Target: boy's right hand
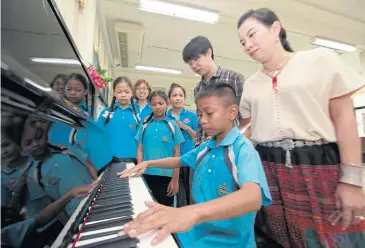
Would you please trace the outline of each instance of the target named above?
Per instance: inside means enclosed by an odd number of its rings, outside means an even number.
[[[83,198],[89,195],[94,189],[94,188],[98,185],[94,183],[92,184],[83,186],[72,189],[71,192],[72,197],[79,198]]]
[[[118,176],[120,176],[120,178],[125,178],[131,176],[139,177],[140,176],[145,172],[148,167],[149,163],[145,161],[138,164],[132,168],[127,169],[121,172],[117,173]]]

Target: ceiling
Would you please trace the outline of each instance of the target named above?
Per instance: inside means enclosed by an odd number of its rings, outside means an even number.
[[[365,4],[364,0],[278,0],[274,1],[270,0],[176,0],[172,2],[199,7],[220,12],[220,21],[216,24],[208,24],[140,11],[138,7],[139,0],[102,0],[99,5],[101,17],[106,24],[106,43],[110,45],[111,54],[116,76],[123,75],[129,76],[133,80],[140,78],[148,79],[152,85],[157,86],[167,87],[173,82],[181,83],[191,90],[199,79],[192,73],[187,65],[183,62],[181,53],[185,45],[194,37],[198,35],[203,35],[209,38],[213,46],[217,65],[240,72],[247,77],[252,74],[259,66],[242,52],[237,36],[236,24],[240,14],[252,8],[267,7],[275,11],[281,20],[288,33],[288,39],[295,51],[313,48],[308,44],[313,36],[320,36],[357,45],[361,48],[365,46]],[[135,27],[134,33],[128,32],[128,47],[127,51],[128,61],[127,67],[121,63],[120,46],[116,28],[125,25]],[[175,76],[136,71],[133,69],[136,64],[182,70],[182,75]]]
[[[33,75],[34,81],[43,86],[47,86],[56,75],[60,73],[69,74],[75,72],[85,74],[80,65],[55,65],[34,63],[30,59],[31,57],[52,58],[57,58],[78,59],[75,54],[60,25],[47,2],[43,0],[28,0],[26,1],[2,1],[1,22],[1,51],[7,54],[13,61]]]

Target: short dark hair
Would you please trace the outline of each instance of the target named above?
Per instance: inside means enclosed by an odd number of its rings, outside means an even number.
[[[88,84],[87,80],[85,76],[79,73],[73,73],[69,75],[65,83],[65,87],[69,81],[72,80],[76,80],[82,83],[83,86],[86,91],[88,90]]]
[[[208,49],[211,49],[212,54],[211,56],[214,61],[214,57],[213,48],[210,42],[207,37],[202,36],[198,36],[194,38],[184,47],[182,54],[184,62],[187,63],[192,60],[197,59],[198,59],[201,54],[205,55],[207,53]]]
[[[59,78],[63,80],[64,82],[65,83],[67,79],[67,75],[65,74],[57,74],[53,79],[50,84],[51,88],[53,88],[54,84]]]
[[[238,105],[237,100],[236,93],[234,89],[231,85],[224,83],[216,83],[218,84],[213,84],[209,85],[198,92],[197,96],[195,98],[195,102],[197,105],[197,102],[200,98],[205,97],[209,97],[214,96],[219,97],[224,104],[228,106],[230,105],[234,105],[234,104]]]
[[[240,28],[244,21],[248,19],[249,18],[253,18],[255,19],[264,25],[270,28],[275,21],[281,22],[277,16],[274,12],[267,8],[260,8],[255,10],[252,9],[243,14],[240,18],[238,22],[238,29]],[[287,40],[287,37],[286,30],[282,27],[279,34],[280,40],[282,45],[285,50],[289,52],[293,52],[294,51]]]

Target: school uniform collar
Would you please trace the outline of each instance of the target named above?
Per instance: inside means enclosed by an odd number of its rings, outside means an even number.
[[[240,132],[237,126],[236,126],[232,128],[232,129],[222,141],[219,145],[220,146],[229,146],[233,144],[236,140],[239,136],[240,138]],[[214,138],[209,141],[208,146],[210,148],[216,148],[216,139]]]
[[[87,111],[88,108],[86,102],[84,101],[78,106],[79,108],[80,109],[81,109],[85,111]]]
[[[141,109],[141,105],[140,107],[138,100],[135,100],[135,105],[138,106],[139,109]],[[147,103],[143,109],[147,107],[150,107],[150,103],[148,100]]]
[[[187,113],[187,109],[183,108],[182,107],[182,111],[178,114],[178,116],[183,115],[185,115]],[[169,109],[166,114],[166,116],[173,117],[174,117],[172,114],[172,109]]]
[[[116,111],[118,109],[123,110],[130,109],[132,112],[133,110],[132,106],[130,103],[127,108],[123,109],[122,109],[118,103],[116,102],[114,105],[114,109],[115,107],[114,111]]]

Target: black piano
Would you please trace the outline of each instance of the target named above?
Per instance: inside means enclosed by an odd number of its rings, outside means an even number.
[[[146,209],[144,201],[153,200],[142,178],[121,179],[116,176],[117,172],[134,165],[110,160],[100,174],[97,181],[93,181],[91,172],[84,168],[85,163],[71,149],[74,145],[79,129],[83,133],[94,132],[92,117],[96,116],[95,109],[106,99],[100,99],[98,91],[94,86],[80,55],[65,25],[54,1],[38,0],[7,0],[2,2],[1,15],[2,20],[1,27],[2,44],[1,51],[1,114],[2,148],[2,214],[2,247],[118,247],[149,247],[155,232],[151,232],[134,239],[118,234],[122,229],[124,224]],[[86,107],[88,111],[83,111],[62,93],[66,77],[72,74],[79,74],[87,80],[87,96]],[[70,135],[60,135],[69,145],[50,143],[50,131],[56,126]],[[180,247],[177,237],[171,235],[158,247],[169,248]],[[79,173],[87,173],[83,182],[74,182],[77,167]],[[66,59],[74,63],[60,63],[57,59]]]

